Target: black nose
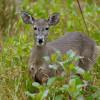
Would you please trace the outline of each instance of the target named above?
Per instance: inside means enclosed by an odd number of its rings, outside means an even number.
[[[42,44],[43,40],[44,39],[39,39],[38,43],[39,41],[39,44]]]

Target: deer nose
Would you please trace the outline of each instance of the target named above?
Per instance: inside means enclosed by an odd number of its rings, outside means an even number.
[[[41,38],[38,40],[39,44],[42,44],[43,43],[43,39]]]

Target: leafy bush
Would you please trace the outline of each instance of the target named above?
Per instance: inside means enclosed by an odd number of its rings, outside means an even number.
[[[90,85],[91,81],[92,78],[91,75],[89,72],[85,71],[77,66],[75,66],[75,62],[77,62],[78,61],[80,57],[77,56],[73,53],[75,52],[69,51],[66,55],[62,56],[58,56],[58,55],[62,55],[57,52],[57,53],[52,55],[51,58],[51,62],[52,60],[54,64],[53,64],[52,67],[49,68],[53,68],[55,70],[57,70],[58,69],[53,67],[58,67],[56,66],[58,65],[60,65],[64,71],[64,75],[60,76],[56,76],[49,79],[47,83],[48,84],[43,85],[43,86],[38,83],[34,82],[33,81],[32,85],[36,90],[37,88],[38,93],[31,93],[28,91],[25,93],[33,99],[31,100],[71,100],[69,99],[74,100],[96,100],[94,99],[98,100],[100,99],[99,95],[100,89],[99,89],[91,84]],[[60,61],[58,60],[59,58],[60,60]],[[47,57],[46,58],[48,61]],[[57,64],[57,65],[56,65],[55,64]]]

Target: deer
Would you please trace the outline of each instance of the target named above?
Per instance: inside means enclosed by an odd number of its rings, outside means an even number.
[[[34,36],[35,44],[33,48],[32,49],[31,55],[29,61],[29,71],[33,80],[42,84],[43,83],[47,82],[48,79],[53,76],[57,75],[57,72],[56,72],[48,67],[48,63],[45,61],[43,57],[45,56],[49,56],[49,57],[58,50],[63,54],[67,51],[71,49],[78,55],[82,57],[78,62],[77,65],[85,70],[88,70],[95,64],[97,56],[98,55],[100,51],[100,47],[98,46],[96,46],[96,42],[88,36],[87,35],[80,32],[73,32],[65,33],[64,36],[61,37],[53,41],[49,42],[47,42],[49,33],[49,29],[50,27],[55,25],[59,22],[60,18],[60,14],[58,13],[54,13],[47,19],[36,19],[31,15],[28,13],[24,11],[21,16],[24,23],[27,24],[31,24],[33,28],[34,32]]]

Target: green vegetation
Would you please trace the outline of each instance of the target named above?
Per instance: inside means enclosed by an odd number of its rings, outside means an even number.
[[[47,57],[45,57],[46,61],[53,63],[53,65],[50,64],[49,66],[55,70],[57,70],[58,66],[56,65],[61,65],[58,67],[61,67],[64,71],[66,73],[62,73],[62,75],[61,76],[57,76],[49,79],[47,83],[48,84],[43,85],[43,86],[38,83],[34,82],[33,81],[32,85],[35,89],[35,90],[39,91],[38,93],[34,92],[34,93],[27,91],[26,94],[27,95],[33,99],[31,100],[71,100],[69,99],[74,100],[99,100],[100,98],[100,88],[96,88],[98,87],[92,85],[92,83],[91,83],[93,78],[91,76],[90,72],[87,72],[77,66],[75,66],[75,62],[79,60],[81,58],[77,56],[76,57],[75,53],[71,50],[64,55],[62,55],[58,52],[52,55],[50,59]]]
[[[98,96],[100,92],[99,87],[100,89],[100,59],[98,60],[93,69],[91,72],[83,72],[85,73],[83,76],[85,81],[89,80],[90,82],[92,79],[92,85],[89,86],[87,91],[81,89],[84,87],[85,83],[81,80],[79,76],[75,75],[71,78],[67,80],[67,83],[65,83],[65,78],[61,77],[54,77],[49,80],[47,86],[42,86],[37,83],[32,83],[32,81],[30,78],[27,67],[28,67],[28,61],[30,54],[30,52],[32,48],[34,43],[33,36],[33,31],[31,26],[30,25],[26,25],[22,22],[19,11],[17,12],[16,13],[15,2],[12,1],[14,0],[9,0],[9,4],[7,0],[0,0],[0,13],[1,11],[0,18],[0,42],[2,47],[2,51],[0,54],[0,100],[31,100],[31,96],[33,99],[39,100],[39,98],[43,98],[45,97],[49,100],[66,100],[65,97],[69,97],[69,95],[75,100],[76,98],[80,98],[76,100],[84,100],[83,98],[84,94],[87,97],[86,100],[95,100],[93,99],[99,100],[100,99]],[[87,33],[86,29],[83,22],[76,0],[23,0],[20,5],[18,9],[20,10],[24,10],[30,12],[34,17],[39,18],[48,18],[48,14],[49,15],[55,12],[59,12],[61,15],[60,21],[58,25],[54,27],[51,27],[48,41],[51,41],[59,37],[65,33],[65,32],[80,31],[86,33]],[[89,36],[94,39],[97,43],[99,46],[100,44],[100,26],[99,21],[100,23],[99,12],[100,14],[99,2],[94,0],[81,0],[81,4],[86,23],[87,23],[88,28],[89,32]],[[37,99],[33,93],[36,89],[41,90],[39,91]],[[73,72],[73,71],[74,66],[69,72]],[[87,79],[86,80],[87,76],[93,76],[91,77]]]

